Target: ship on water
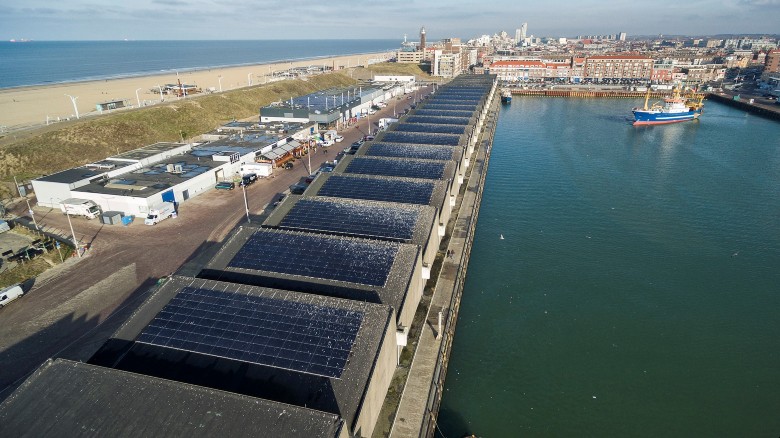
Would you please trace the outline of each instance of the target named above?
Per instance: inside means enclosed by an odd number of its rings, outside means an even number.
[[[501,92],[501,102],[505,104],[507,104],[511,103],[512,97],[512,95],[511,90],[505,89]]]
[[[650,89],[646,94],[644,108],[635,108],[632,110],[635,120],[633,125],[647,125],[666,124],[682,122],[696,119],[702,114],[703,108],[703,95],[698,93],[689,94],[684,96],[681,94],[679,88],[675,88],[672,96],[664,99],[663,104],[656,103],[648,107],[648,103],[650,95]]]

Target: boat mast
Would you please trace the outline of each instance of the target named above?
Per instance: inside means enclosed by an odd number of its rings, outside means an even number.
[[[648,105],[650,94],[650,88],[648,85],[645,98],[644,107],[643,109],[646,111],[648,110]]]

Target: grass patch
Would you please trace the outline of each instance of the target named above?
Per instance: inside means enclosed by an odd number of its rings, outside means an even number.
[[[0,287],[5,287],[23,282],[29,279],[36,277],[47,270],[62,263],[60,257],[60,253],[62,256],[62,260],[66,260],[74,254],[74,249],[66,245],[61,245],[59,251],[55,248],[31,260],[19,262],[11,262],[12,265],[7,270],[0,273]],[[41,236],[21,226],[17,226],[11,232],[17,234],[28,236],[34,239],[40,238]],[[46,242],[50,239],[43,238],[42,241]]]
[[[193,137],[209,131],[231,120],[259,116],[259,109],[273,102],[311,93],[323,89],[354,84],[355,80],[341,73],[331,73],[316,76],[303,80],[286,80],[218,94],[206,95],[173,101],[152,107],[126,111],[79,121],[57,129],[30,136],[8,144],[0,149],[0,177],[9,181],[14,174],[20,179],[28,179],[97,161],[103,158],[158,142],[174,142]]]

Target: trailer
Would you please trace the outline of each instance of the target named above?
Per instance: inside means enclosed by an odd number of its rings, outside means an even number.
[[[147,225],[155,225],[160,222],[168,218],[172,217],[176,217],[176,213],[175,204],[172,202],[164,202],[156,207],[151,209],[148,214],[144,222]]]
[[[241,165],[240,171],[242,176],[252,173],[256,174],[258,178],[263,178],[267,177],[272,176],[273,172],[273,165],[270,163],[245,163]]]
[[[70,198],[62,201],[60,204],[61,211],[65,214],[77,216],[84,216],[88,219],[93,219],[98,217],[101,213],[100,207],[93,201],[85,199],[74,198]]]

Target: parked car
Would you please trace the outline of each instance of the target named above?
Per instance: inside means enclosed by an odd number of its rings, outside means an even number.
[[[364,141],[373,141],[375,138],[375,136],[371,135],[367,135],[363,137]]]
[[[283,168],[288,170],[293,168],[294,166],[293,162],[289,161],[287,162],[285,162],[282,166]]]
[[[297,183],[290,186],[290,193],[292,194],[299,195],[304,193],[308,186],[309,185],[301,183]]]
[[[4,307],[4,306],[25,294],[21,286],[18,284],[11,286],[5,288],[0,291],[0,308]]]
[[[222,182],[218,182],[215,186],[215,189],[222,190],[233,190],[235,187],[235,183],[230,181],[220,181]]]
[[[342,142],[344,139],[344,137],[340,135],[338,135],[334,137],[334,141],[338,143],[338,142]]]
[[[315,178],[319,175],[319,171],[316,172],[311,174],[305,178],[306,185],[307,184],[309,184],[314,181]]]
[[[249,173],[247,174],[242,176],[242,180],[240,183],[241,186],[248,186],[254,183],[258,178],[256,174],[254,173]]]
[[[332,144],[336,144],[333,141],[329,140],[324,140],[318,144],[322,147],[326,147],[324,148],[334,145]]]

